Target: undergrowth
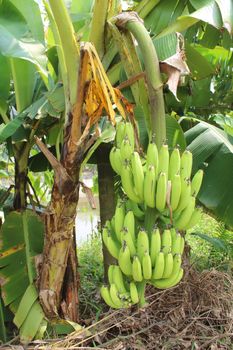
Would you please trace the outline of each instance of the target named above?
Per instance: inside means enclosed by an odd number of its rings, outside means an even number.
[[[104,306],[101,302],[99,291],[100,287],[103,282],[103,265],[102,246],[100,233],[96,232],[89,237],[87,241],[83,242],[78,248],[78,261],[79,267],[78,269],[80,274],[81,286],[79,294],[80,308],[80,315],[81,319],[85,314],[85,318],[90,317],[91,319],[94,315],[97,319],[102,310]]]
[[[200,271],[213,268],[227,272],[232,275],[233,269],[233,232],[226,229],[224,224],[215,220],[215,219],[204,213],[203,212],[201,222],[193,228],[187,232],[186,236],[186,240],[190,246],[191,250],[191,263]]]

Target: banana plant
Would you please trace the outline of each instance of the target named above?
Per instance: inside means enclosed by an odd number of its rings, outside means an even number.
[[[123,109],[116,94],[104,73],[104,68],[112,85],[120,84],[127,80],[123,92],[132,98],[131,102],[136,104],[135,114],[139,124],[141,137],[147,142],[147,136],[150,132],[150,91],[145,88],[143,58],[133,41],[131,35],[121,32],[119,22],[109,19],[121,11],[118,1],[102,1],[102,6],[98,6],[99,2],[88,1],[82,2],[73,0],[70,5],[70,17],[63,1],[50,0],[44,2],[49,24],[45,45],[44,32],[39,7],[34,1],[26,1],[3,0],[0,5],[0,31],[4,39],[0,44],[0,113],[1,117],[0,136],[1,142],[7,142],[9,155],[15,157],[16,175],[15,208],[26,207],[27,192],[25,184],[27,177],[29,158],[32,147],[42,149],[34,160],[44,155],[54,169],[55,177],[51,203],[46,216],[46,239],[43,253],[44,257],[39,284],[41,305],[48,316],[52,317],[58,314],[77,320],[77,285],[78,277],[76,271],[75,248],[72,244],[74,218],[78,199],[79,177],[85,155],[90,156],[101,140],[110,141],[114,136],[114,130],[110,137],[104,133],[98,138],[99,118],[104,114],[103,110],[83,110],[83,101],[89,106],[96,106],[96,99],[92,100],[93,94],[104,107],[114,122],[115,115],[109,106],[113,103],[117,104],[119,112],[124,115]],[[232,9],[230,0],[224,1],[200,1],[196,0],[172,2],[149,0],[143,0],[134,7],[149,30],[160,61],[162,65],[171,64],[170,58],[177,54],[177,45],[181,43],[174,32],[183,32],[188,65],[195,83],[204,78],[211,78],[215,73],[218,61],[213,64],[201,50],[205,45],[210,49],[219,44],[229,47],[230,33],[232,33]],[[181,127],[177,122],[178,116],[174,113],[166,116],[166,131],[170,147],[174,147],[178,142],[184,149],[186,144]],[[211,197],[206,184],[205,196],[201,193],[200,199],[203,204],[212,209],[230,225],[229,197],[225,197],[214,209],[213,203],[219,192]],[[214,159],[221,160],[216,146],[209,150],[212,156],[204,152],[201,162],[196,162],[197,166],[203,166],[202,162],[212,164]],[[192,132],[200,147],[205,143],[204,136],[204,127],[194,128]],[[136,36],[140,48],[144,44],[135,28],[143,25],[139,22],[124,25]],[[170,103],[165,93],[166,111],[180,110],[179,102],[174,98]],[[80,46],[77,36],[95,43],[102,65],[94,49],[89,45]],[[221,154],[232,153],[225,136],[222,137]],[[96,81],[93,77],[93,72],[102,78],[99,90],[94,88]],[[208,133],[209,140],[219,134],[219,130],[211,129]],[[144,57],[147,77],[152,69]],[[195,155],[195,149],[187,133],[187,142]],[[187,97],[179,93],[183,91],[180,87],[177,95],[181,102]],[[84,98],[84,87],[88,81],[92,82]],[[207,169],[208,181],[215,175]],[[12,14],[7,20],[3,15],[7,12]],[[83,118],[84,114],[89,117],[89,125]],[[110,97],[101,90],[110,91]],[[11,94],[13,81],[15,94]],[[92,62],[91,71],[86,67]],[[37,135],[37,147],[33,146]],[[218,181],[213,185],[220,189]],[[65,275],[69,283],[62,281]],[[212,204],[208,205],[208,195]],[[118,50],[121,57],[116,56]],[[58,85],[61,80],[63,86]],[[197,39],[200,46],[196,45]],[[163,137],[165,132],[163,125]],[[223,165],[228,166],[230,162]]]

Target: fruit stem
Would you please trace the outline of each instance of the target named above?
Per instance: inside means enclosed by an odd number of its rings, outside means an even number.
[[[138,284],[139,298],[139,305],[140,307],[144,307],[146,305],[145,294],[146,281],[144,280]]]
[[[133,12],[126,12],[128,13],[123,13],[115,17],[116,25],[121,28],[129,30],[133,35],[137,41],[140,50],[144,61],[146,77],[147,86],[149,95],[149,99],[151,116],[151,132],[156,134],[156,144],[159,149],[166,139],[166,130],[165,109],[163,95],[163,84],[161,76],[160,71],[159,61],[157,55],[153,42],[147,30],[143,24],[143,21]]]
[[[153,208],[147,207],[145,214],[145,220],[144,225],[147,232],[150,237],[150,235],[152,230],[157,220],[158,216],[158,212],[156,208]]]

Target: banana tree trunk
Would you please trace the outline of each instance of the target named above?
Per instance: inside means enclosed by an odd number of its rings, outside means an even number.
[[[65,181],[57,178],[53,187],[51,203],[49,209],[45,215],[46,234],[45,239],[45,244],[43,256],[43,263],[40,274],[41,278],[40,283],[40,297],[44,310],[50,319],[59,315],[74,321],[78,321],[78,297],[77,290],[79,278],[77,273],[76,256],[74,241],[74,229],[76,213],[76,209],[79,197],[79,190],[78,179],[72,182],[71,178]]]
[[[102,228],[105,224],[106,220],[110,220],[113,216],[115,211],[115,203],[114,180],[114,174],[111,166],[109,160],[109,154],[111,147],[106,144],[99,146],[97,153],[98,180],[99,190],[100,215],[101,223]],[[104,277],[106,281],[108,280],[107,276],[108,266],[115,263],[116,261],[110,254],[102,241],[103,250],[104,268]]]

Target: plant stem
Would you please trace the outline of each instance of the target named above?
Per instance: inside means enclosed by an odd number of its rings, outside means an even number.
[[[131,34],[128,30],[121,33],[116,25],[109,21],[109,25],[114,39],[116,43],[121,57],[121,61],[125,71],[128,79],[132,78],[134,76],[143,71],[141,65],[140,61],[138,57],[133,39]],[[147,89],[143,80],[140,80],[135,82],[130,86],[136,105],[141,107],[143,111],[147,129],[149,135],[151,129],[151,125],[150,110],[148,102],[149,98]]]
[[[156,208],[149,208],[149,206],[146,210],[145,215],[145,228],[149,235],[150,236],[152,230],[155,224],[158,217],[158,213]]]
[[[107,0],[95,0],[92,20],[91,25],[90,33],[89,37],[89,41],[93,43],[97,51],[100,58],[100,59],[103,57],[105,49],[105,25],[107,17],[108,11],[109,1]]]
[[[120,27],[128,29],[134,36],[137,41],[142,54],[145,66],[145,70],[146,76],[149,95],[150,104],[151,120],[151,132],[156,134],[156,143],[159,149],[163,143],[166,139],[166,134],[165,111],[163,95],[163,84],[161,78],[158,57],[154,46],[149,34],[138,16],[133,13],[123,13],[123,14],[116,16],[116,25]]]
[[[118,82],[120,73],[122,68],[122,64],[123,63],[119,62],[117,63],[110,68],[107,73],[108,77],[109,80],[112,85],[114,85]]]
[[[56,44],[56,48],[59,61],[59,70],[61,75],[61,79],[62,79],[65,97],[66,105],[66,110],[68,109],[69,93],[68,83],[67,70],[64,54],[60,37],[56,22],[55,21],[50,7],[46,0],[45,2],[44,0],[44,5],[49,19],[51,28],[54,38]]]
[[[80,48],[76,38],[73,26],[67,10],[63,0],[49,0],[50,5],[52,13],[54,17],[58,30],[60,38],[66,65],[68,82],[70,99],[71,107],[75,104],[77,96],[78,74],[79,60],[80,52]]]
[[[145,294],[146,281],[144,280],[138,284],[139,300],[139,305],[140,307],[144,307],[146,305]]]

